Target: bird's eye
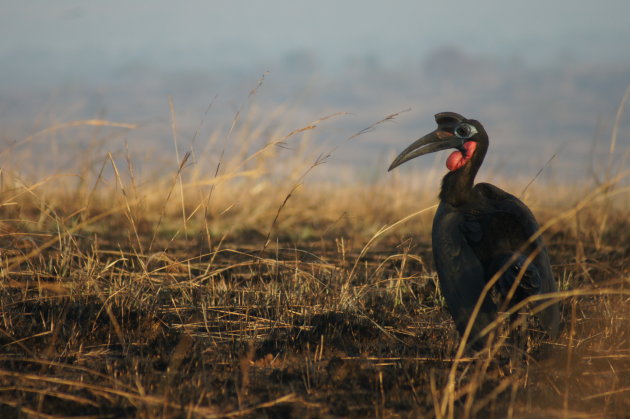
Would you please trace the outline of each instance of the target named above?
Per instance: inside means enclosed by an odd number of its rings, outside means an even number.
[[[455,128],[454,133],[457,137],[462,138],[469,138],[473,136],[473,135],[477,133],[477,131],[475,127],[471,125],[466,123],[462,123]]]

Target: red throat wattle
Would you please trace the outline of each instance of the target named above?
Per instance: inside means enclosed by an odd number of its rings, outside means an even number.
[[[451,171],[457,170],[468,162],[472,157],[476,149],[477,145],[476,141],[466,141],[463,146],[466,151],[465,156],[458,150],[450,154],[446,162],[447,168]]]

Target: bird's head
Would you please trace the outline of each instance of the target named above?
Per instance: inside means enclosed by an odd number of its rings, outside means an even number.
[[[451,171],[455,171],[470,162],[474,155],[487,147],[487,135],[483,127],[478,121],[466,118],[459,114],[452,112],[442,112],[435,115],[435,119],[438,125],[437,129],[417,140],[400,153],[389,167],[389,171],[410,160],[422,155],[452,148],[457,150],[450,154],[446,162],[447,168]]]

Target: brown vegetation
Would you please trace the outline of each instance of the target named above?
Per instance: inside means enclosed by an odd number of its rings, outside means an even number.
[[[158,176],[138,174],[130,155],[83,150],[77,158],[78,175],[25,176],[16,163],[1,170],[0,269],[0,416],[165,417],[393,417],[623,417],[630,409],[630,226],[626,167],[615,159],[599,185],[576,190],[532,184],[524,197],[541,222],[559,285],[565,331],[553,342],[522,326],[507,339],[501,327],[483,352],[475,354],[460,351],[460,339],[443,304],[432,263],[429,235],[439,176],[421,187],[411,184],[412,175],[391,174],[373,185],[309,181],[329,157],[308,155],[308,134],[327,117],[299,129],[252,126],[235,118],[233,130],[210,139],[205,149],[175,155],[178,165]],[[73,126],[66,124],[41,133],[46,136]],[[508,190],[523,190],[525,185],[504,185]],[[91,126],[109,125],[106,121],[88,121]]]

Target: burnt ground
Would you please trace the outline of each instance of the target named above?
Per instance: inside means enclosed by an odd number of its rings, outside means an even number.
[[[78,235],[34,255],[32,240],[13,235],[3,243],[3,275],[0,291],[0,417],[37,417],[434,417],[444,413],[459,417],[624,417],[630,409],[630,314],[628,298],[629,227],[621,221],[596,241],[559,228],[546,237],[561,290],[575,291],[563,299],[563,334],[554,341],[522,327],[507,340],[491,345],[478,355],[469,351],[454,365],[459,339],[436,284],[428,241],[418,237],[392,237],[375,243],[362,258],[359,253],[369,237],[323,238],[316,241],[281,240],[261,251],[265,238],[250,234],[234,237],[214,249],[203,248],[202,239],[164,243],[165,252],[144,253],[135,246],[121,246],[114,236]],[[22,254],[30,257],[13,267],[9,262]],[[456,381],[449,388],[450,371]]]

